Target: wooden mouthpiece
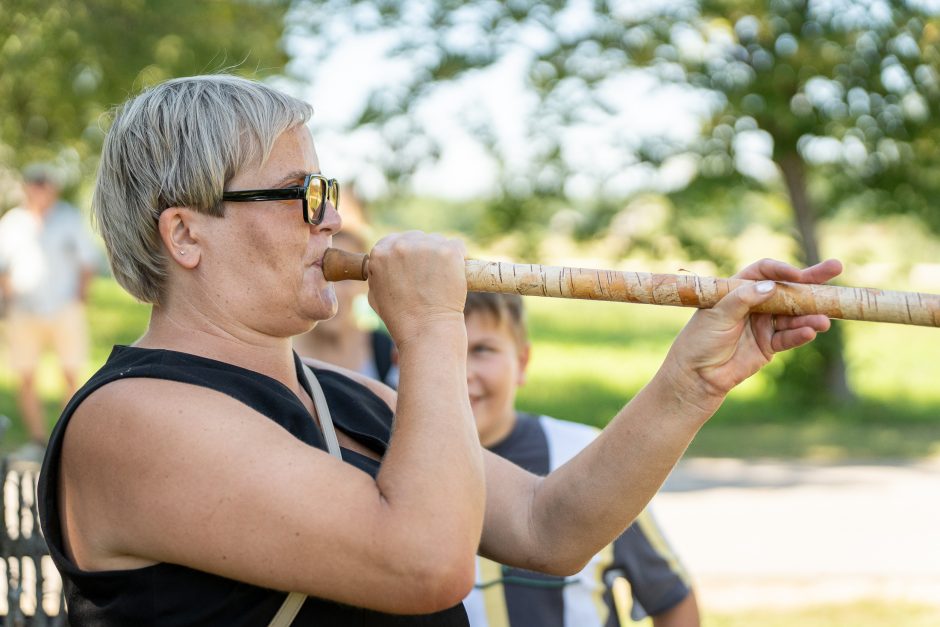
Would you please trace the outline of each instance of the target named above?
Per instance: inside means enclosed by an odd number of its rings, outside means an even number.
[[[368,264],[369,260],[368,254],[354,253],[334,248],[330,248],[325,251],[322,263],[324,276],[327,281],[356,280],[367,280],[369,276]]]

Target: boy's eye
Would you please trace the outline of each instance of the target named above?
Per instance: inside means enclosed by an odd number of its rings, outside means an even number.
[[[492,347],[483,345],[476,345],[471,348],[471,352],[477,354],[492,352],[494,350]]]

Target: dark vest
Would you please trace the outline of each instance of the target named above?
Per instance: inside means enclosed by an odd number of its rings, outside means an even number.
[[[103,627],[120,626],[147,627],[218,626],[266,627],[282,603],[285,593],[248,584],[174,564],[163,563],[132,570],[94,572],[82,571],[65,555],[57,501],[62,442],[69,421],[78,405],[97,389],[110,382],[132,376],[172,380],[209,388],[229,395],[271,419],[305,443],[326,451],[323,435],[300,400],[283,385],[267,376],[229,364],[175,351],[116,346],[105,365],[73,396],[52,434],[39,480],[38,501],[43,533],[53,559],[62,576],[71,625]],[[328,370],[316,370],[337,428],[379,455],[384,455],[390,437],[392,413],[386,404],[365,387],[342,375]],[[293,626],[467,626],[467,617],[462,605],[432,615],[412,616],[391,615],[310,597],[294,621]],[[375,477],[381,463],[344,448],[344,460]],[[310,394],[299,360],[295,354],[298,379]]]

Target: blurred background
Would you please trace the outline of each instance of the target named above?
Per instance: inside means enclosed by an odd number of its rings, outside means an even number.
[[[109,109],[140,90],[170,77],[222,71],[263,79],[314,104],[312,128],[324,172],[344,183],[343,212],[348,223],[367,228],[371,237],[412,228],[459,235],[475,257],[605,268],[726,276],[748,262],[769,255],[802,265],[837,256],[847,265],[840,284],[940,293],[940,1],[856,0],[623,1],[269,0],[194,2],[184,0],[4,0],[0,9],[0,212],[21,202],[20,169],[35,161],[54,162],[66,178],[65,197],[86,213]],[[706,625],[940,625],[940,508],[940,330],[838,320],[817,343],[783,356],[737,391],[697,438],[656,503],[663,526],[697,582]],[[691,314],[686,310],[527,298],[534,349],[522,408],[602,426],[654,373],[674,336]],[[103,362],[114,343],[132,343],[147,325],[148,313],[104,274],[94,281],[89,309],[93,347],[88,375]],[[8,452],[25,441],[4,342],[0,342],[0,412],[13,418],[1,447]],[[50,416],[58,414],[62,383],[53,364],[43,364],[38,382]]]

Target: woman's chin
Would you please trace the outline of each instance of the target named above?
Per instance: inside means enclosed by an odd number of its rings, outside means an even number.
[[[303,303],[303,309],[306,316],[310,319],[317,322],[331,319],[335,316],[338,310],[338,301],[334,290],[331,283],[315,291],[308,302]]]

